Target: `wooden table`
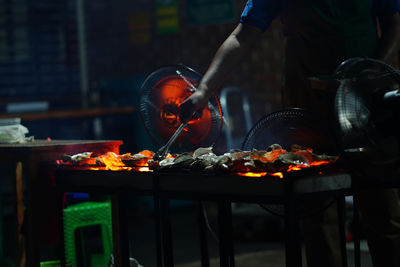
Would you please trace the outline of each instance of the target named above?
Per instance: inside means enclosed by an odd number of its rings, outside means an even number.
[[[124,107],[98,108],[83,109],[65,110],[59,110],[38,112],[12,113],[0,114],[0,119],[13,118],[21,118],[22,121],[36,121],[43,120],[62,119],[66,119],[92,117],[96,117],[110,115],[129,114],[134,112],[134,108],[131,106]]]
[[[15,165],[15,172],[13,176],[13,182],[15,191],[16,203],[15,208],[16,212],[17,242],[17,257],[16,262],[18,267],[26,266],[27,262],[30,267],[36,267],[40,266],[39,218],[38,219],[39,203],[39,193],[38,182],[40,178],[38,175],[38,170],[39,164],[47,162],[53,162],[65,154],[71,155],[87,151],[92,152],[94,156],[102,154],[111,151],[119,154],[119,146],[122,145],[122,141],[98,140],[34,140],[36,141],[18,144],[0,144],[0,160],[10,162]],[[25,242],[21,230],[22,223],[24,219],[23,187],[24,188],[23,176],[25,177],[27,196],[27,218],[25,218],[27,229],[28,240]]]

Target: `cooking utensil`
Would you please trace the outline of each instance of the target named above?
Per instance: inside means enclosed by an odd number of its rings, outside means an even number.
[[[185,123],[181,123],[181,124],[165,145],[163,146],[154,154],[153,159],[157,161],[161,160],[165,157],[168,152],[170,148],[170,147],[183,130],[188,124],[187,122]]]
[[[195,91],[201,79],[201,75],[192,69],[182,65],[170,65],[159,68],[148,75],[142,85],[139,99],[140,103],[140,116],[147,132],[156,144],[161,147],[160,152],[157,156],[168,152],[169,148],[175,152],[183,152],[192,151],[199,147],[203,147],[212,146],[220,134],[222,126],[222,111],[218,100],[216,96],[211,97],[207,105],[198,116],[196,116],[185,126],[180,127],[182,123],[179,117],[179,107],[181,103]],[[178,128],[180,132],[177,132]]]

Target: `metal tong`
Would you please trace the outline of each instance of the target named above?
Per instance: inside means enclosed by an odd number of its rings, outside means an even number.
[[[188,122],[184,122],[183,124],[182,122],[175,132],[164,146],[163,146],[154,154],[153,159],[154,160],[159,161],[163,159],[164,159],[168,152],[170,147],[183,130],[188,124]]]

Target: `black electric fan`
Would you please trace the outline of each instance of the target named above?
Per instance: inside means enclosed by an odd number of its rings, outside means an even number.
[[[304,109],[296,108],[287,108],[271,113],[261,118],[252,128],[248,133],[242,145],[242,150],[248,151],[253,149],[264,150],[273,144],[278,144],[288,151],[291,151],[291,146],[295,144],[308,148],[312,148],[315,153],[325,153],[331,155],[336,155],[339,153],[335,137],[333,136],[334,131],[317,116]],[[323,210],[334,202],[329,201],[317,205],[298,205],[298,214],[302,217],[307,217]],[[280,216],[284,216],[284,206],[280,204],[260,204],[261,207],[273,214]]]
[[[139,99],[140,103],[140,115],[146,130],[157,146],[164,146],[181,124],[179,113],[179,107],[181,103],[195,91],[200,81],[201,77],[199,73],[188,67],[181,65],[170,65],[161,67],[150,73],[146,78],[142,85]],[[219,101],[216,96],[212,96],[208,103],[199,116],[193,118],[183,130],[171,147],[171,152],[175,153],[192,151],[199,147],[205,147],[212,146],[220,134],[222,126],[222,113]]]
[[[400,94],[399,89],[400,81],[400,73],[388,65],[378,60],[367,58],[352,58],[343,62],[336,70],[336,77],[340,83],[335,100],[335,113],[337,125],[336,129],[336,133],[340,142],[341,148],[344,154],[358,154],[363,155],[362,159],[367,162],[382,165],[391,164],[398,162],[400,154],[400,131],[398,125],[400,121]]]

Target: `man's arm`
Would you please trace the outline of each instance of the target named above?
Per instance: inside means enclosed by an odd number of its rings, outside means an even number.
[[[398,57],[400,46],[400,17],[399,13],[395,13],[394,15],[390,16],[383,16],[378,18],[381,30],[381,37],[378,44],[377,58],[387,63],[391,63],[394,58]]]
[[[208,69],[202,79],[195,93],[194,93],[181,104],[181,113],[180,111],[181,120],[185,121],[189,120],[194,112],[204,106],[212,95],[214,91],[220,87],[225,78],[233,68],[233,67],[237,65],[255,41],[261,37],[262,32],[259,28],[245,24],[240,23],[223,43],[216,53]]]

